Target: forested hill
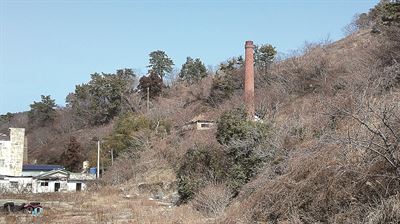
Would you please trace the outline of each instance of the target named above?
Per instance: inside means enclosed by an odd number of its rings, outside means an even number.
[[[11,127],[25,127],[27,131],[30,162],[61,164],[77,172],[83,160],[89,160],[94,164],[96,154],[94,137],[102,140],[102,165],[105,170],[101,185],[114,187],[127,186],[134,188],[140,183],[168,186],[165,194],[179,193],[177,204],[188,204],[204,216],[213,217],[220,223],[253,223],[257,222],[288,223],[400,223],[400,217],[400,53],[400,3],[396,1],[382,1],[369,11],[359,15],[347,28],[348,35],[340,41],[308,44],[292,55],[278,59],[276,55],[277,49],[268,44],[258,44],[255,53],[255,96],[256,112],[263,122],[248,121],[243,106],[243,58],[238,56],[221,63],[216,71],[207,70],[199,58],[188,58],[179,73],[172,75],[173,60],[163,51],[159,50],[149,53],[149,73],[141,77],[130,69],[121,69],[112,74],[97,73],[91,75],[91,81],[76,86],[75,91],[66,97],[67,107],[57,108],[51,96],[42,96],[42,101],[32,103],[30,112],[1,115],[0,133]],[[195,118],[217,122],[215,129],[200,132],[186,127]],[[110,149],[114,151],[115,161],[111,164]]]

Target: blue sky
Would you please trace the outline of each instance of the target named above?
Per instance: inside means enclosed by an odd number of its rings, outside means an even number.
[[[267,0],[263,1],[259,0],[163,0],[104,0],[100,1],[80,0],[0,0],[0,114],[29,110],[29,104],[40,99],[40,95],[51,95],[59,105],[64,105],[66,94],[74,91],[75,85],[88,81],[93,72],[112,72],[120,68],[133,68],[142,74],[147,71],[148,55],[153,50],[163,50],[172,58],[179,69],[187,56],[198,57],[207,65],[215,66],[226,59],[243,54],[245,40],[252,40],[257,44],[269,43],[275,46],[279,52],[288,52],[299,48],[307,41],[320,41],[328,37],[332,40],[337,40],[343,37],[342,28],[352,20],[354,14],[366,12],[376,4],[379,0]]]

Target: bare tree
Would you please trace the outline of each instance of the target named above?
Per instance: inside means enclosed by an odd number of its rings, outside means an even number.
[[[347,133],[347,143],[356,148],[366,150],[371,153],[372,153],[373,157],[378,157],[386,161],[388,165],[393,168],[395,174],[399,179],[400,175],[400,101],[395,97],[390,97],[379,101],[375,101],[370,99],[360,101],[353,111],[342,109],[341,112],[350,117],[354,121],[355,125],[349,125]]]

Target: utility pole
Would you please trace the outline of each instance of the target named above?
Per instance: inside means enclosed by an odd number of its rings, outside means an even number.
[[[147,114],[149,111],[149,87],[147,87]]]
[[[111,149],[111,165],[113,165],[113,160],[114,158],[113,153],[113,149]]]
[[[98,139],[97,144],[98,148],[97,157],[97,179],[101,178],[100,177],[100,139]]]

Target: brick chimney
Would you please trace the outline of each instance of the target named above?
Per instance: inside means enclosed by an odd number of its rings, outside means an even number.
[[[253,120],[255,114],[254,97],[254,48],[253,41],[246,41],[245,44],[245,97],[245,102],[247,111],[247,115],[249,120]]]

